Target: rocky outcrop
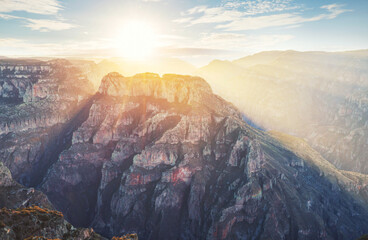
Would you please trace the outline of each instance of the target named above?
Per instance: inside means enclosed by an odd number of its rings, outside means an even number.
[[[91,229],[77,229],[64,220],[62,213],[33,206],[34,207],[21,208],[12,210],[4,208],[0,210],[0,237],[5,240],[18,239],[63,239],[70,240],[105,239],[98,235]]]
[[[368,212],[364,201],[349,193],[349,189],[325,176],[321,170],[304,158],[266,134],[252,128],[242,120],[240,112],[230,104],[213,94],[203,79],[188,76],[172,75],[161,77],[148,73],[126,78],[116,73],[111,73],[105,77],[89,111],[88,117],[73,134],[71,146],[60,154],[57,160],[49,169],[40,187],[71,223],[81,226],[91,226],[98,232],[106,236],[120,235],[129,232],[136,232],[144,239],[271,239],[353,239],[368,231]]]
[[[8,240],[19,239],[36,240],[46,239],[85,240],[90,239],[101,240],[105,239],[98,234],[91,228],[76,228],[66,221],[62,213],[54,210],[53,206],[49,201],[45,194],[33,188],[27,188],[14,181],[9,170],[0,161],[0,239]],[[130,234],[122,237],[114,237],[113,239],[139,240],[137,234]]]
[[[104,239],[92,230],[94,229],[75,229],[72,225],[65,221],[62,213],[49,209],[53,209],[53,207],[44,194],[32,188],[27,188],[14,181],[8,168],[6,168],[0,161],[0,238],[5,240],[8,239],[24,239],[38,236],[38,237],[46,239],[55,238],[66,239]]]
[[[8,168],[6,167],[0,161],[0,208],[4,207],[13,209],[22,207],[26,207],[34,205],[45,207],[51,209],[53,208],[51,204],[45,195],[39,191],[38,191],[33,188],[27,188],[21,185],[14,180],[13,179],[11,174]]]

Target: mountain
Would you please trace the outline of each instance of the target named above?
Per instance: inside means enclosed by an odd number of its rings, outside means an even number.
[[[108,236],[133,231],[145,239],[226,239],[243,238],[252,236],[266,239],[275,236],[281,238],[348,238],[359,235],[365,231],[365,211],[339,182],[330,180],[306,161],[284,147],[270,137],[253,129],[243,122],[239,111],[230,104],[213,94],[209,86],[203,79],[188,76],[164,75],[161,79],[158,75],[148,73],[126,78],[116,73],[111,73],[103,79],[96,99],[90,109],[89,117],[73,135],[72,146],[61,154],[44,179],[41,188],[49,197],[51,201],[77,225],[91,225],[97,231]]]
[[[125,75],[132,75],[143,72],[148,71],[152,72],[156,72],[160,74],[172,73],[185,74],[192,74],[197,70],[194,66],[182,60],[174,58],[159,58],[151,59],[148,61],[130,61],[119,58],[110,58],[108,59],[103,59],[97,62],[83,59],[68,59],[69,62],[75,67],[81,70],[93,85],[95,92],[99,88],[102,77],[111,72],[119,72]]]
[[[84,89],[90,81],[85,70],[68,61],[45,62],[50,70],[35,77],[30,69],[7,72],[5,79],[19,79],[20,71],[30,80],[27,94],[10,94],[8,88],[3,95],[0,143],[0,159],[10,170],[14,178],[28,187],[33,187],[47,195],[52,204],[74,226],[91,228],[106,237],[136,232],[141,239],[354,239],[368,232],[368,218],[367,175],[337,170],[321,157],[315,154],[308,145],[298,144],[296,148],[289,144],[290,137],[279,137],[253,128],[243,121],[242,113],[233,105],[213,93],[208,83],[202,78],[185,75],[144,73],[129,77],[125,77],[116,72],[110,73],[103,78],[97,93]],[[20,213],[4,212],[8,216],[14,216]],[[21,89],[19,85],[13,84],[14,89]]]
[[[318,52],[274,51],[260,53],[224,64],[211,64],[198,70],[200,76],[206,77],[216,93],[220,94],[240,108],[245,115],[255,123],[265,129],[286,132],[303,138],[325,158],[340,169],[364,173],[368,173],[366,140],[368,136],[367,121],[368,66],[368,53],[366,49],[361,51],[341,52],[334,53]],[[231,71],[227,69],[237,69],[237,71]]]
[[[233,61],[232,63],[233,63],[242,67],[243,68],[245,68],[261,64],[263,65],[265,64],[269,64],[273,62],[277,59],[281,57],[285,54],[287,54],[292,52],[294,51],[265,51],[267,52],[262,52],[249,56],[244,57]]]

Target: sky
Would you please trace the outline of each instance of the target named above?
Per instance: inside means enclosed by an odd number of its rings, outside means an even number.
[[[213,59],[231,60],[261,51],[276,50],[323,51],[338,51],[368,49],[368,0],[349,0],[345,1],[333,0],[252,0],[248,1],[228,0],[111,0],[0,0],[0,56],[64,56],[87,57],[122,57],[126,51],[148,51],[147,43],[152,51],[151,56],[180,58],[197,65],[202,65]],[[143,24],[146,35],[134,30]],[[125,41],[128,34],[134,37],[129,41]],[[136,44],[136,49],[129,46]],[[127,33],[124,29],[130,29]]]

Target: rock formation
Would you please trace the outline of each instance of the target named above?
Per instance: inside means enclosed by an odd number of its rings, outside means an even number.
[[[94,92],[92,85],[81,70],[65,60],[54,60],[47,62],[37,62],[32,64],[25,62],[16,63],[10,62],[1,64],[0,85],[4,86],[9,81],[14,82],[11,88],[2,88],[0,96],[0,158],[11,171],[16,180],[28,186],[35,186],[41,181],[49,166],[52,162],[71,140],[71,130],[83,120],[83,106],[90,104],[89,99]]]
[[[62,213],[52,210],[45,209],[35,206],[30,207],[15,209],[8,209],[4,208],[0,209],[0,238],[5,240],[20,239],[25,239],[29,240],[36,239],[53,239],[78,240],[87,240],[91,239],[100,240],[105,239],[93,231],[93,229],[77,229],[64,220]]]
[[[139,74],[132,77],[124,77],[117,73],[110,73],[103,78],[97,93],[92,96],[78,88],[73,92],[71,86],[81,86],[84,80],[77,77],[77,73],[70,74],[68,69],[75,69],[66,62],[59,60],[48,63],[54,66],[50,74],[55,74],[56,69],[64,69],[45,85],[46,98],[35,98],[28,102],[3,103],[2,107],[11,114],[4,114],[1,118],[10,125],[13,119],[14,128],[5,127],[0,136],[0,160],[9,168],[15,179],[29,186],[41,190],[70,223],[79,227],[91,227],[104,236],[109,237],[135,232],[143,239],[353,239],[368,232],[368,213],[366,176],[328,168],[325,161],[299,146],[294,147],[279,137],[273,137],[246,124],[237,108],[213,93],[206,81],[198,77],[175,75]],[[13,104],[16,109],[52,109],[44,115],[51,118],[60,113],[57,109],[68,103],[66,116],[56,123],[41,118],[38,124],[23,128],[26,117],[34,116],[35,112],[12,111],[8,104]],[[60,88],[55,95],[52,88],[54,80]],[[5,212],[12,216],[19,214]]]
[[[134,231],[144,239],[237,239],[241,238],[280,239],[339,239],[357,237],[368,230],[366,202],[350,194],[346,187],[328,178],[310,163],[287,148],[271,137],[250,127],[243,121],[240,113],[234,106],[215,95],[204,80],[196,77],[173,75],[160,76],[149,73],[127,78],[112,72],[104,78],[86,121],[74,132],[71,147],[61,153],[57,161],[51,167],[41,185],[41,190],[47,194],[56,207],[64,213],[71,222],[79,226],[92,226],[96,231],[108,236]]]
[[[105,239],[94,232],[93,229],[87,229],[75,228],[65,220],[62,213],[54,210],[52,205],[43,193],[32,188],[27,188],[14,181],[9,170],[0,161],[0,239],[6,240],[21,239],[36,239],[37,236],[40,239],[66,239],[70,240]]]

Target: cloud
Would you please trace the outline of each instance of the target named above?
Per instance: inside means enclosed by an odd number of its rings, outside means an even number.
[[[0,12],[6,12],[23,11],[31,13],[41,14],[46,15],[50,15],[55,14],[62,8],[60,3],[56,0],[0,0]]]
[[[252,30],[270,27],[283,26],[298,25],[302,23],[309,22],[317,21],[325,19],[331,19],[335,18],[342,13],[346,12],[351,10],[341,8],[342,5],[333,4],[331,5],[326,5],[321,7],[322,9],[326,9],[327,13],[320,14],[315,16],[306,18],[299,15],[300,14],[293,13],[277,14],[265,16],[252,17],[248,17],[234,20],[231,22],[224,24],[217,25],[216,28],[234,31],[248,30]]]
[[[335,4],[325,5],[320,8],[326,12],[310,17],[305,17],[301,16],[300,12],[290,12],[290,10],[299,8],[298,6],[290,5],[290,1],[278,1],[249,1],[245,2],[241,1],[231,1],[222,6],[209,8],[205,6],[198,6],[183,12],[182,17],[173,21],[177,23],[185,23],[189,26],[202,23],[216,23],[216,28],[228,31],[236,31],[253,30],[270,27],[283,26],[297,26],[302,23],[316,21],[324,19],[332,19],[345,12],[352,11],[343,8],[343,5]],[[284,10],[284,13],[273,14],[269,15],[264,15],[265,13],[280,12]],[[259,14],[263,14],[260,17]]]
[[[240,10],[247,15],[263,14],[264,13],[277,12],[291,10],[300,8],[300,6],[295,4],[293,4],[293,0],[263,0],[259,1],[259,0],[255,1],[231,0],[224,4],[224,8],[232,9],[236,9]]]
[[[0,18],[7,20],[18,19],[24,22],[24,26],[25,26],[32,29],[33,30],[37,30],[42,32],[55,31],[65,30],[77,27],[77,25],[65,22],[63,19],[49,20],[51,19],[37,19],[22,17],[6,14],[1,14],[0,12]]]
[[[38,30],[42,32],[46,32],[51,30],[56,31],[65,30],[70,29],[76,27],[76,25],[68,23],[61,21],[56,20],[40,19],[27,19],[28,23],[27,23],[24,25],[34,30]]]
[[[257,0],[249,1],[235,0],[231,0],[220,6],[210,8],[203,5],[194,7],[180,14],[185,17],[174,20],[175,22],[182,23],[187,23],[191,25],[202,23],[218,23],[222,22],[231,21],[246,16],[269,13],[274,12],[284,11],[299,8],[299,6],[292,4],[292,0],[265,0],[261,1]],[[193,16],[193,15],[203,14],[201,16]]]
[[[339,15],[345,12],[349,12],[353,10],[345,9],[342,7],[345,5],[337,4],[329,4],[331,5],[325,5],[320,7],[323,9],[325,9],[330,13],[326,15],[326,13],[324,16],[322,15],[324,18],[331,19],[335,18]]]
[[[44,32],[53,31],[57,31],[70,29],[76,27],[76,25],[67,22],[63,19],[59,18],[55,19],[39,19],[17,16],[18,15],[8,14],[17,11],[22,11],[36,14],[45,15],[54,15],[58,13],[62,8],[61,4],[56,0],[0,0],[0,18],[7,20],[19,19],[24,22],[24,26],[25,26],[33,30]]]
[[[186,23],[189,25],[193,25],[203,23],[215,23],[231,21],[240,18],[245,15],[242,12],[233,10],[228,10],[222,7],[218,7],[208,8],[205,6],[197,6],[183,13],[182,15],[186,17],[181,18],[174,20],[174,22],[179,23]],[[192,15],[196,15],[197,14],[203,14],[203,15],[199,17],[194,16]]]
[[[0,12],[0,18],[7,20],[14,19],[22,19],[22,17],[12,16],[14,15],[2,14]]]

